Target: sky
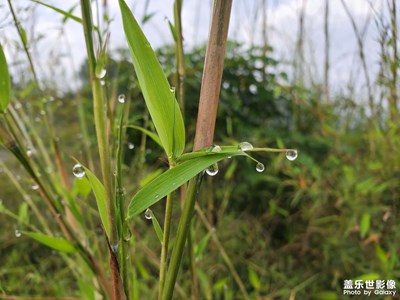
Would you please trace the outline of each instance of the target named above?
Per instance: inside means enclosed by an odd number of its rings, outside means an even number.
[[[305,3],[305,55],[308,77],[321,82],[323,71],[324,51],[323,18],[324,0],[265,0],[267,9],[262,10],[260,4],[262,0],[233,0],[231,22],[228,38],[237,40],[247,45],[262,43],[262,15],[266,14],[268,38],[270,44],[274,49],[273,56],[279,60],[288,63],[292,61],[299,27],[298,22],[300,9]],[[86,53],[81,25],[71,20],[62,25],[63,17],[50,9],[39,5],[35,5],[33,16],[22,8],[32,7],[32,0],[14,0],[13,2],[22,21],[22,25],[27,32],[28,40],[38,39],[33,52],[39,72],[43,78],[58,78],[59,83],[65,81],[65,87],[73,88],[69,79],[78,68],[85,57]],[[343,89],[352,77],[362,89],[364,79],[360,70],[357,43],[352,26],[340,0],[330,0],[331,64],[331,76],[332,86],[337,89]],[[384,0],[345,0],[355,20],[358,27],[362,28],[367,20],[371,20],[366,32],[365,45],[368,51],[367,63],[372,75],[377,71],[378,49],[378,33],[374,21],[381,13]],[[212,0],[184,0],[182,15],[184,45],[186,49],[207,41],[212,4]],[[166,19],[173,20],[173,0],[148,0],[147,14],[154,14],[150,21],[143,25],[143,30],[154,49],[173,42]],[[18,41],[15,29],[12,25],[11,16],[5,12],[9,9],[4,0],[0,12],[0,43],[5,46],[7,58],[16,66],[25,59],[21,54],[16,56],[15,46]],[[110,50],[127,46],[125,39],[117,0],[108,0],[111,23]],[[147,0],[127,1],[138,21],[143,18]],[[67,1],[45,0],[43,2],[68,10],[77,5],[79,1]],[[78,5],[73,12],[80,16],[80,9]],[[12,72],[17,72],[18,67],[12,68]],[[66,66],[61,71],[59,65]],[[93,4],[94,14],[97,6]]]

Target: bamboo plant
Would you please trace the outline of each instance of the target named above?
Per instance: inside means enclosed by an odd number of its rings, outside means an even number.
[[[111,274],[111,287],[108,282],[104,265],[98,264],[94,258],[90,247],[84,244],[68,219],[64,218],[67,207],[78,221],[83,217],[75,207],[72,195],[65,191],[48,191],[52,188],[38,176],[37,167],[22,150],[23,144],[22,125],[7,116],[13,112],[9,104],[12,98],[10,77],[4,53],[0,46],[0,110],[1,114],[0,135],[2,145],[14,154],[40,188],[42,198],[55,217],[65,237],[56,239],[48,229],[44,234],[35,230],[22,233],[64,254],[66,261],[73,265],[70,256],[77,255],[92,272],[104,296],[114,299],[130,299],[137,293],[130,282],[133,275],[131,262],[126,258],[130,244],[126,237],[130,230],[130,224],[140,214],[146,212],[146,217],[152,219],[162,246],[160,261],[159,299],[172,299],[183,254],[195,208],[203,222],[211,230],[200,207],[195,205],[203,174],[215,175],[218,170],[218,162],[229,157],[245,156],[256,162],[256,171],[264,171],[264,165],[250,155],[254,152],[285,152],[289,160],[297,158],[297,151],[292,149],[257,148],[246,142],[235,145],[222,146],[214,144],[213,138],[217,112],[224,58],[232,0],[216,0],[214,5],[205,62],[193,151],[186,152],[185,124],[175,90],[169,83],[151,46],[125,1],[119,0],[123,26],[135,71],[155,132],[151,132],[143,128],[138,128],[152,138],[162,147],[168,160],[169,168],[132,195],[125,194],[122,179],[122,147],[124,132],[131,124],[126,125],[124,97],[118,100],[122,106],[115,114],[109,114],[109,100],[102,81],[106,75],[107,63],[106,57],[108,39],[101,36],[99,28],[93,25],[91,5],[90,0],[81,0],[82,18],[39,1],[34,1],[48,7],[81,24],[85,35],[93,103],[93,110],[100,163],[101,176],[96,176],[96,170],[90,169],[82,162],[77,160],[73,170],[74,176],[87,182],[94,194],[103,228],[103,235],[107,242]],[[170,24],[177,33],[178,65],[177,71],[178,95],[183,102],[183,87],[184,67],[180,17],[181,1],[175,1],[175,25]],[[171,210],[175,191],[189,181],[171,254],[168,247],[171,234]],[[213,233],[213,239],[239,287],[244,298],[250,297],[217,237]],[[166,198],[165,220],[162,229],[149,207]],[[96,50],[93,41],[93,32],[99,35],[100,45]],[[58,202],[55,193],[60,193],[66,200],[67,205]],[[117,134],[112,134],[112,127],[107,124],[115,124]],[[115,120],[107,119],[112,115],[116,115]],[[115,159],[115,173],[113,177],[113,163]]]

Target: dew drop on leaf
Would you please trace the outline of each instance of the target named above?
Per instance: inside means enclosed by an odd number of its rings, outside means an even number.
[[[77,178],[80,179],[85,175],[85,171],[83,166],[82,165],[78,163],[79,164],[75,164],[72,170],[73,171],[73,175]]]
[[[221,147],[217,145],[213,145],[211,148],[211,152],[215,152],[218,153],[222,151]]]
[[[253,145],[248,142],[241,142],[238,147],[238,149],[242,151],[246,151],[253,150],[254,146],[253,148]]]

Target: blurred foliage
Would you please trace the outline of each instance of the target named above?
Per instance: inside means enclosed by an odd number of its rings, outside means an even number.
[[[400,233],[398,218],[400,187],[399,123],[379,122],[376,116],[368,116],[357,101],[339,95],[329,103],[323,103],[320,86],[306,87],[290,83],[285,73],[280,71],[281,62],[274,60],[272,49],[250,48],[232,42],[228,45],[215,138],[215,144],[230,145],[246,140],[255,146],[298,148],[299,158],[289,163],[282,154],[258,154],[257,158],[266,165],[266,172],[256,173],[254,162],[242,158],[222,161],[217,177],[206,179],[199,198],[200,204],[253,299],[341,299],[344,280],[362,277],[400,281],[399,243]],[[25,226],[3,215],[0,221],[0,294],[59,296],[63,295],[80,296],[89,282],[77,282],[59,254],[24,237],[15,238],[15,230]],[[52,123],[69,167],[74,163],[69,157],[85,158],[80,145],[82,137],[75,112],[77,100],[82,98],[91,141],[95,141],[92,119],[88,70],[84,63],[80,72],[82,89],[62,97],[54,96],[55,101],[45,101],[27,86],[15,88],[14,94],[41,135],[46,135],[45,125],[40,118],[40,112],[46,105],[52,112]],[[239,299],[238,289],[203,223],[198,218],[193,225],[197,273],[201,299]],[[155,299],[158,269],[159,242],[150,222],[143,218],[136,221],[131,241],[132,249],[133,276],[140,299]],[[108,91],[111,115],[117,110],[117,94],[126,93],[130,107],[129,123],[152,129],[127,52],[120,50],[108,59],[106,87]],[[126,183],[128,195],[138,189],[144,177],[147,181],[166,166],[166,160],[156,143],[144,137],[141,132],[130,128],[125,141],[135,144],[134,150],[125,149]],[[193,138],[205,51],[204,46],[191,50],[186,56],[185,119],[189,144]],[[23,213],[24,197],[14,189],[3,168],[0,177],[0,195],[4,207],[18,215]],[[96,248],[96,256],[103,265],[107,263],[104,242],[97,235],[99,222],[89,208],[89,217],[86,223],[88,243],[102,244]],[[30,181],[11,156],[0,149],[1,158],[17,177],[24,191],[42,208],[39,198],[30,188]],[[174,49],[165,46],[157,52],[170,80],[174,82]],[[175,299],[186,299],[190,293],[189,266],[185,259]],[[93,197],[77,196],[76,201],[84,201],[83,209],[94,206]],[[152,209],[161,221],[163,208],[161,202]],[[29,210],[29,223],[40,226]],[[177,217],[180,212],[178,200],[173,208]],[[47,95],[56,95],[56,91],[48,91]]]

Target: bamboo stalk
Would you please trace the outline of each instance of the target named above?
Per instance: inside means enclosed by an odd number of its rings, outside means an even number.
[[[194,151],[212,145],[218,106],[218,102],[222,76],[226,42],[229,24],[232,2],[232,0],[215,0],[206,55],[199,104],[199,108],[194,145]],[[176,240],[171,256],[171,260],[168,268],[165,285],[161,299],[166,300],[172,299],[174,289],[190,224],[193,215],[195,203],[202,177],[202,173],[190,181],[188,186],[186,199],[184,205],[182,215],[179,222]]]

